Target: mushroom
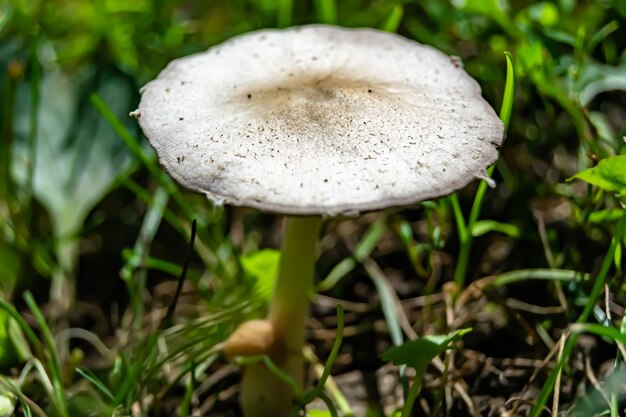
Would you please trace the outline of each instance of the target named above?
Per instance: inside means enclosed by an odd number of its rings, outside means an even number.
[[[246,326],[229,346],[232,352],[246,352],[235,345],[260,336],[268,342],[255,345],[299,384],[303,383],[302,349],[316,254],[315,250],[322,218],[409,205],[450,194],[477,178],[487,179],[486,168],[497,160],[497,149],[503,137],[503,124],[482,96],[480,87],[462,68],[458,61],[433,48],[396,35],[372,29],[351,29],[321,25],[313,25],[277,30],[263,30],[235,37],[202,53],[172,61],[157,77],[143,88],[139,109],[133,113],[169,174],[185,187],[205,194],[213,203],[244,206],[287,216],[278,277],[267,320]],[[293,406],[294,394],[291,387],[270,373],[262,363],[246,366],[242,386],[242,404],[246,416],[285,416]]]

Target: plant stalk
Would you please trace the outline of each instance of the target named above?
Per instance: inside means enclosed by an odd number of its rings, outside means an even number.
[[[305,324],[309,308],[309,297],[313,282],[315,261],[317,256],[316,248],[322,217],[287,217],[285,231],[282,245],[280,265],[268,318],[274,328],[274,342],[268,355],[272,362],[295,381],[301,388],[304,381],[303,347],[305,338]],[[261,361],[246,366],[241,387],[241,402],[245,417],[262,417],[266,416],[285,417],[289,415],[296,402],[296,394],[291,386],[276,376]]]
[[[78,263],[79,251],[79,239],[73,236],[69,237],[60,237],[55,249],[58,263],[52,274],[50,292],[50,301],[54,307],[52,314],[52,318],[57,319],[66,316],[75,303],[76,293],[76,280],[75,269]]]

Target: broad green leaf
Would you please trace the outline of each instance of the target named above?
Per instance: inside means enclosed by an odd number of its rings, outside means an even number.
[[[626,155],[620,155],[607,158],[599,162],[597,166],[580,172],[568,180],[580,179],[609,192],[615,192],[622,196],[626,194]]]
[[[594,98],[600,94],[610,91],[626,91],[626,60],[617,66],[613,66],[599,63],[590,59],[590,62],[583,66],[580,76],[574,86],[575,91],[579,92],[578,98],[581,105],[588,106]]]
[[[615,142],[616,134],[613,128],[609,119],[608,115],[604,113],[596,111],[590,111],[588,114],[589,121],[591,122],[597,133],[599,138],[603,140],[607,144],[612,147],[614,146]]]
[[[577,398],[573,406],[568,412],[568,417],[583,417],[609,415],[620,415],[618,414],[609,414],[607,411],[609,405],[606,400],[607,396],[615,396],[618,398],[622,398],[624,394],[624,380],[626,380],[626,368],[620,363],[606,379],[600,382],[598,386],[590,388],[583,396]]]
[[[70,75],[59,70],[46,73],[42,81],[38,117],[38,128],[35,140],[35,161],[30,161],[27,143],[31,106],[27,90],[19,94],[15,124],[16,136],[14,165],[12,171],[17,182],[26,187],[27,173],[31,166],[33,171],[33,194],[49,212],[53,225],[55,236],[62,237],[74,235],[78,233],[87,215],[112,186],[119,175],[128,169],[131,159],[128,152],[113,130],[86,99],[91,92],[96,91],[124,118],[132,106],[133,86],[120,76],[112,73],[99,73],[84,71]]]
[[[390,361],[396,365],[406,365],[415,369],[419,376],[422,372],[423,373],[429,363],[438,355],[448,350],[453,348],[453,344],[461,339],[463,335],[471,331],[471,329],[461,329],[446,335],[436,335],[428,336],[407,342],[399,346],[391,348],[382,354],[381,358],[386,361]]]
[[[244,255],[240,259],[241,265],[246,275],[254,279],[254,288],[256,292],[264,301],[268,302],[271,298],[275,281],[278,271],[280,256],[280,251],[273,249],[265,249]]]

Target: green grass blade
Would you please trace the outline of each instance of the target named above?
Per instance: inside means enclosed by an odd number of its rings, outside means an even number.
[[[571,325],[570,329],[574,333],[580,334],[581,333],[590,333],[594,334],[603,338],[610,339],[617,343],[626,343],[626,334],[619,329],[614,327],[593,323],[587,323],[583,324],[578,323]]]
[[[192,360],[191,367],[190,377],[185,386],[185,393],[180,403],[178,412],[177,417],[183,417],[190,416],[192,407],[193,396],[195,389],[195,382],[194,374],[195,364]]]
[[[449,198],[452,208],[455,220],[456,229],[459,241],[460,248],[456,266],[454,271],[453,282],[455,282],[459,288],[463,288],[465,284],[473,238],[469,232],[460,204],[457,193],[453,193]],[[478,193],[481,189],[480,187],[485,183],[484,181],[479,184]]]
[[[399,321],[397,317],[396,306],[396,298],[393,293],[385,276],[381,274],[377,267],[374,269],[367,262],[365,266],[369,275],[373,282],[380,297],[381,305],[385,319],[388,324],[391,338],[395,346],[403,345],[404,339],[402,329]]]
[[[261,360],[268,369],[277,377],[290,386],[297,397],[302,396],[302,390],[299,383],[290,375],[277,366],[268,356],[264,355],[256,358],[251,358],[253,363],[254,359]]]
[[[100,113],[117,134],[133,155],[147,168],[150,173],[168,192],[172,192],[175,186],[169,178],[165,176],[159,168],[144,151],[129,130],[125,127],[106,103],[98,94],[91,94],[90,99],[92,104]]]
[[[1,375],[0,376],[0,387],[4,387],[7,391],[12,393],[16,396],[19,401],[22,408],[22,412],[24,417],[32,417],[33,410],[38,417],[48,417],[48,415],[35,403],[29,398],[21,392],[20,387],[9,379]]]
[[[539,268],[535,269],[522,269],[500,274],[489,286],[490,287],[495,288],[514,283],[530,280],[542,280],[563,281],[567,282],[576,281],[586,281],[590,279],[590,274],[571,270],[559,269],[550,269]]]
[[[323,292],[333,287],[345,276],[353,270],[356,266],[367,258],[376,247],[381,237],[387,226],[387,216],[381,216],[377,221],[373,223],[365,234],[363,238],[357,245],[351,257],[344,259],[336,265],[318,285],[317,292]]]
[[[570,355],[572,350],[576,343],[577,335],[571,335],[566,342],[563,349],[561,358],[550,373],[534,403],[527,417],[540,417],[544,415],[545,411],[544,407],[553,391],[555,385],[559,374]]]
[[[145,152],[130,132],[121,122],[110,108],[98,94],[91,94],[90,99],[92,104],[100,113],[118,135],[130,151],[148,170],[153,178],[169,193],[188,219],[192,219],[194,217],[183,197],[171,178],[163,172],[160,168]]]
[[[515,88],[515,76],[511,53],[505,52],[507,71],[506,75],[505,88],[503,95],[503,99],[500,110],[499,116],[503,123],[505,137],[509,127],[514,100]],[[484,197],[488,186],[485,181],[481,181],[478,188],[470,214],[468,222],[468,227],[471,231],[473,224],[478,220]],[[488,169],[488,176],[491,177],[493,173],[495,164]]]
[[[619,29],[619,24],[617,21],[613,20],[598,30],[590,39],[585,49],[586,49],[587,53],[591,54],[597,45],[601,43],[608,36],[615,31]]]
[[[400,305],[399,301],[390,284],[380,269],[374,262],[369,259],[364,261],[364,266],[367,272],[375,286],[380,299],[382,309],[389,331],[394,346],[401,346],[404,342],[402,327],[399,320],[399,315],[397,309]],[[405,398],[408,391],[408,383],[406,375],[406,365],[399,366],[400,377],[405,395]]]
[[[335,0],[315,0],[315,8],[318,21],[325,24],[337,24],[337,5]]]
[[[620,362],[622,362],[626,360],[626,358],[623,357],[621,352],[620,349],[617,349],[616,357],[615,361],[614,368],[618,367]],[[620,331],[622,334],[626,334],[626,316],[625,314],[622,318],[620,326]]]
[[[181,274],[182,268],[179,264],[155,257],[149,256],[145,260],[143,267],[149,270],[153,270],[157,271],[176,277]],[[131,253],[122,254],[128,259],[133,256],[131,251]]]
[[[41,97],[41,85],[42,73],[41,66],[38,54],[39,42],[40,37],[38,33],[33,33],[31,43],[30,60],[31,72],[30,76],[31,84],[31,112],[29,120],[29,130],[28,145],[30,161],[28,166],[26,183],[28,186],[29,197],[33,192],[34,171],[36,164],[36,157],[37,153],[35,148],[37,144],[37,139],[39,132],[39,105]]]
[[[626,334],[619,329],[597,324],[580,324],[575,324],[570,327],[571,334],[567,340],[563,349],[561,357],[555,368],[551,371],[538,396],[529,414],[529,417],[539,417],[543,415],[544,407],[553,391],[559,373],[569,358],[574,347],[579,334],[584,333],[591,333],[601,337],[611,339],[617,342],[626,343]]]
[[[366,233],[361,241],[357,245],[353,254],[354,258],[359,262],[363,262],[377,246],[380,239],[387,227],[387,216],[382,216],[373,223]]]
[[[592,289],[583,311],[577,320],[577,323],[585,323],[594,308],[597,301],[601,294],[608,277],[608,273],[613,262],[615,254],[624,234],[626,227],[626,215],[624,215],[618,224],[609,248],[604,258],[597,276],[594,281]]]
[[[24,333],[28,340],[36,351],[36,356],[40,357],[44,357],[44,351],[43,346],[31,327],[17,311],[14,306],[10,304],[1,298],[0,299],[0,308],[7,312],[18,324],[21,329]]]
[[[394,6],[392,10],[381,26],[381,30],[394,33],[397,32],[399,26],[401,22],[404,15],[404,10],[403,5],[399,4]]]
[[[149,335],[147,341],[137,354],[133,361],[132,365],[122,384],[116,392],[113,401],[112,405],[116,406],[124,404],[128,399],[133,389],[134,385],[140,381],[142,372],[144,369],[148,369],[150,368],[146,365],[151,355],[155,354],[155,349],[158,339],[158,333],[154,332]]]
[[[508,131],[511,117],[514,99],[515,87],[515,77],[512,59],[510,52],[505,52],[507,71],[506,75],[505,88],[499,116],[503,123],[504,124],[505,132]]]
[[[115,398],[111,392],[102,381],[89,370],[84,368],[76,368],[76,372],[88,381],[93,385],[103,394],[110,400],[112,400]]]
[[[33,314],[40,328],[47,353],[47,360],[51,378],[55,393],[55,404],[57,408],[57,412],[63,417],[69,417],[67,406],[66,393],[63,384],[62,374],[57,351],[53,336],[34,298],[30,292],[24,293],[24,300]]]
[[[514,99],[515,77],[511,53],[505,52],[507,71],[504,93],[499,116],[504,125],[505,131],[505,136],[510,123]],[[454,282],[462,289],[465,285],[465,281],[467,273],[473,240],[472,236],[466,236],[459,234],[460,250],[454,274]],[[465,231],[472,230],[474,224],[478,221],[484,198],[488,185],[486,181],[481,181],[478,186]],[[455,216],[457,223],[457,228],[462,231],[465,229],[460,221],[462,217],[457,195],[453,193],[451,200],[455,209]],[[495,165],[492,165],[487,171],[489,178],[493,174]]]
[[[278,11],[278,16],[277,14],[278,22],[278,27],[285,28],[283,27],[288,27],[292,25],[293,7],[293,0],[279,0]]]
[[[303,401],[305,405],[322,394],[327,380],[329,376],[334,362],[338,354],[343,340],[344,320],[344,314],[343,305],[339,304],[337,306],[337,336],[325,365],[324,370],[315,388],[307,393],[305,395]]]
[[[154,191],[152,203],[146,214],[138,236],[132,251],[132,255],[122,268],[120,272],[121,278],[125,281],[129,294],[130,302],[134,314],[133,321],[133,326],[138,329],[143,321],[144,311],[144,299],[141,297],[145,290],[147,278],[147,270],[145,266],[150,250],[152,243],[161,224],[169,196],[163,187],[159,187]]]
[[[331,417],[339,417],[339,415],[332,400],[323,392],[322,391],[319,395],[320,400],[322,400],[325,404]]]
[[[154,195],[136,182],[129,178],[126,178],[121,181],[122,185],[130,190],[138,198],[150,206],[155,204]],[[166,207],[162,217],[183,237],[188,238],[189,236],[189,226],[184,224],[183,220],[176,215],[173,211]],[[211,251],[211,253],[205,254],[209,256],[203,256],[203,254],[199,253],[202,257],[206,264],[216,266],[217,260]]]

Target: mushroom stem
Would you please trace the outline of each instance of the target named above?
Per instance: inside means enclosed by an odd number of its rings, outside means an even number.
[[[286,348],[301,360],[305,331],[305,323],[309,308],[310,292],[312,288],[315,264],[317,256],[316,249],[321,223],[321,216],[311,217],[287,217],[286,222],[285,233],[281,251],[281,258],[279,270],[269,314],[269,320],[273,324],[275,337],[278,342],[284,342]]]
[[[304,369],[302,351],[305,338],[305,323],[309,308],[309,296],[313,281],[316,256],[316,247],[321,224],[321,217],[287,217],[278,275],[268,318],[274,329],[274,342],[268,356],[281,370],[293,378],[298,385],[302,388],[304,377]],[[275,416],[280,417],[287,416],[293,407],[296,393],[289,385],[274,375],[260,362],[246,366],[241,388],[241,402],[245,417]]]

